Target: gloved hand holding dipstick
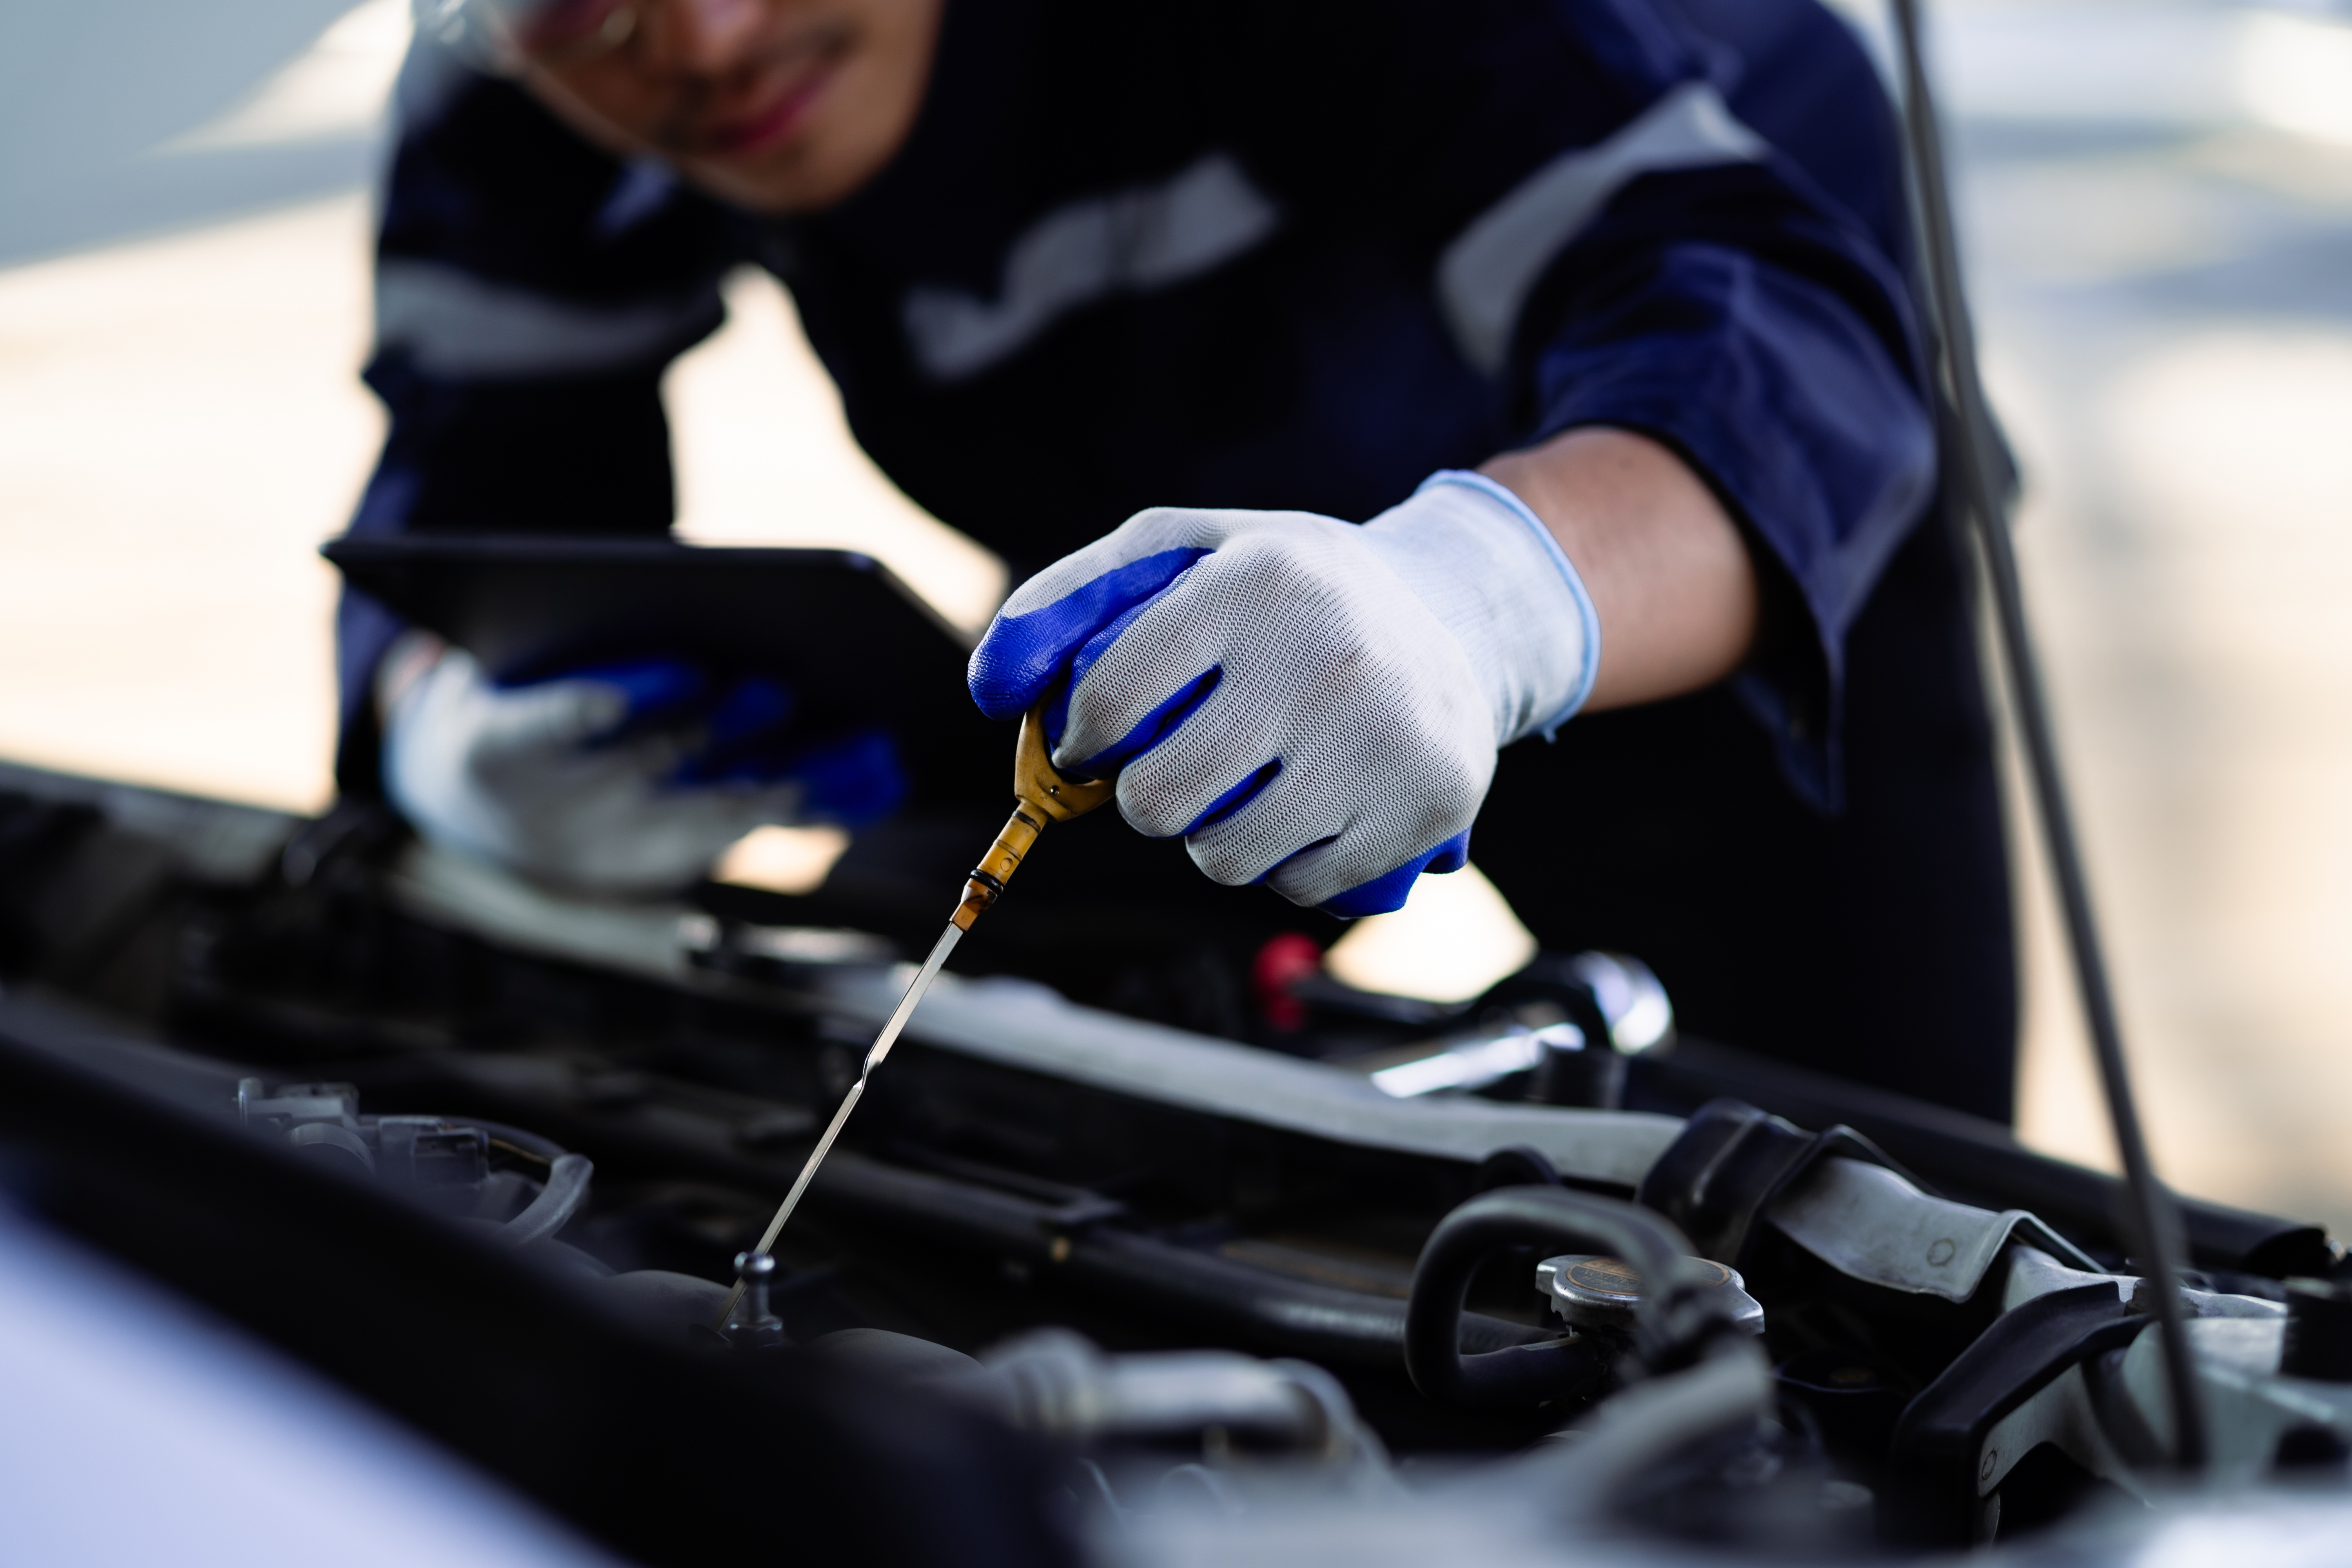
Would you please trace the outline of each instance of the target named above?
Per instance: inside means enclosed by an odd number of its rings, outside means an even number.
[[[1311,513],[1152,509],[1048,569],[1012,595],[970,661],[970,687],[992,717],[1021,717],[1012,817],[967,879],[962,901],[869,1047],[861,1069],[754,1250],[771,1249],[896,1040],[963,934],[995,900],[1047,825],[1091,810],[1114,794],[1128,822],[1150,835],[1185,837],[1194,862],[1221,883],[1266,882],[1291,900],[1353,916],[1399,909],[1423,870],[1458,870],[1501,744],[1565,721],[1591,694],[1599,663],[1599,623],[1584,584],[1547,527],[1511,491],[1483,475],[1441,472],[1405,502],[1360,527]],[[712,1327],[724,1330],[744,1293],[740,1282]]]
[[[970,662],[971,693],[991,717],[1012,718],[1045,698],[1055,764],[1079,774],[1118,774],[1117,801],[1126,820],[1147,836],[1184,837],[1195,865],[1221,884],[1264,882],[1292,901],[1353,917],[1401,908],[1420,872],[1459,869],[1501,745],[1564,722],[1590,695],[1599,663],[1601,630],[1583,582],[1548,529],[1509,489],[1480,474],[1435,474],[1412,498],[1360,527],[1312,513],[1154,508],[1038,574],[1012,595]]]

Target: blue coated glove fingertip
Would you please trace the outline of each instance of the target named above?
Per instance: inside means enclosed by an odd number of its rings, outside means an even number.
[[[1010,720],[1024,712],[1055,671],[1053,662],[1022,658],[1023,649],[1009,649],[1000,643],[994,627],[974,651],[968,664],[968,687],[976,704],[990,720]]]
[[[1345,891],[1318,906],[1326,912],[1349,919],[1392,912],[1404,908],[1416,880],[1425,871],[1443,874],[1461,869],[1467,862],[1467,829],[1384,875]]]
[[[1444,875],[1459,871],[1468,864],[1467,848],[1467,832],[1440,846],[1435,858],[1421,868],[1423,874]]]
[[[968,662],[968,686],[976,703],[990,719],[1011,719],[1028,710],[1084,643],[1128,611],[1160,593],[1210,551],[1200,546],[1167,550],[1116,566],[1049,604],[1020,615],[999,615]]]

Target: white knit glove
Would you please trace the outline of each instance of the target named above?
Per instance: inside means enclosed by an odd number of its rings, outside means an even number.
[[[378,691],[385,715],[383,778],[391,801],[415,827],[435,841],[537,880],[592,892],[637,896],[674,891],[697,879],[734,840],[761,825],[867,819],[896,804],[905,790],[886,737],[865,735],[794,759],[789,768],[713,770],[700,766],[715,714],[680,687],[698,679],[688,668],[663,660],[509,688],[490,683],[464,650],[425,651],[406,638],[385,658]]]
[[[1437,473],[1408,500],[1360,527],[1311,513],[1154,509],[1050,567],[1012,595],[970,662],[972,695],[991,717],[1012,718],[1069,679],[1047,717],[1056,766],[1097,775],[1118,770],[1119,808],[1131,826],[1152,837],[1183,836],[1195,865],[1221,884],[1264,881],[1292,901],[1351,917],[1401,908],[1420,872],[1458,869],[1502,744],[1564,721],[1588,695],[1599,658],[1599,627],[1584,587],[1547,528],[1506,488],[1474,473]]]

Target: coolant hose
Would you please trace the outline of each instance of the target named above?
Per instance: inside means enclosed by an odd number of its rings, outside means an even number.
[[[493,1238],[500,1245],[518,1248],[552,1237],[576,1215],[587,1198],[593,1166],[586,1156],[577,1153],[562,1153],[553,1160],[543,1188],[531,1203],[498,1229]]]
[[[1458,1343],[1465,1298],[1480,1265],[1505,1247],[1538,1247],[1554,1253],[1601,1251],[1622,1259],[1653,1285],[1635,1321],[1634,1351],[1645,1367],[1654,1372],[1687,1363],[1719,1327],[1729,1327],[1728,1316],[1683,1269],[1689,1245],[1671,1223],[1632,1204],[1558,1188],[1527,1186],[1498,1189],[1475,1196],[1449,1214],[1433,1231],[1416,1266],[1406,1320],[1404,1351],[1408,1373],[1422,1394],[1444,1403],[1465,1405],[1525,1405],[1570,1394],[1597,1379],[1603,1366],[1590,1339],[1564,1340],[1465,1356]]]

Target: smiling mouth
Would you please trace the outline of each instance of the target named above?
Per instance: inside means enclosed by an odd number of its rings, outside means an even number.
[[[836,78],[849,50],[846,32],[829,28],[816,37],[796,40],[761,70],[750,109],[709,116],[688,139],[691,151],[723,157],[740,157],[771,150],[785,142],[804,124],[816,103]]]

